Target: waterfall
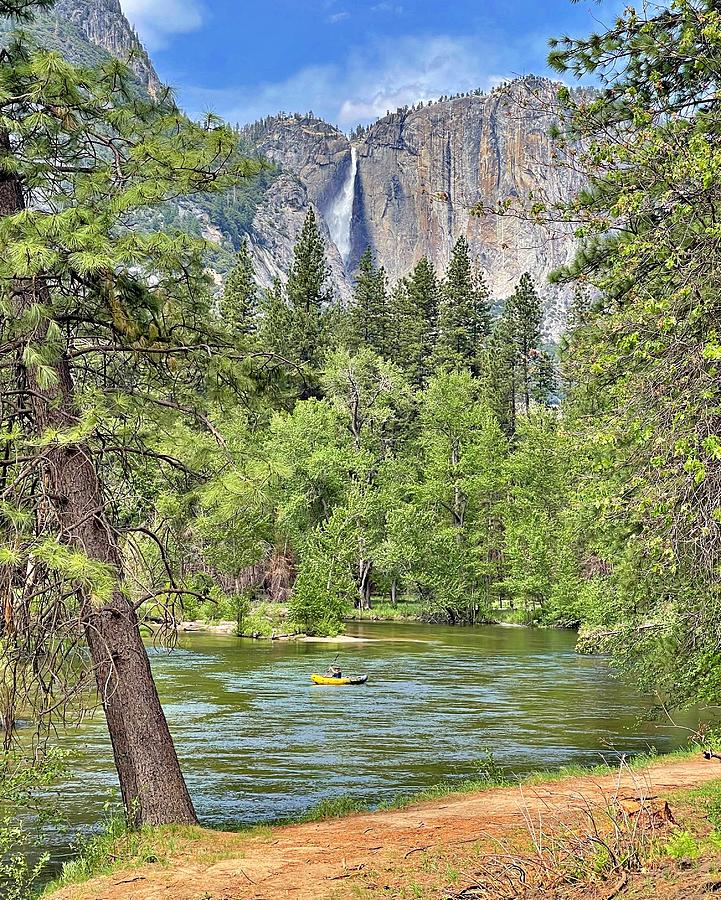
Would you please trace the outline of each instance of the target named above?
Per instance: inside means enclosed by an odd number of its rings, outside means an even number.
[[[330,234],[344,261],[347,262],[351,251],[351,230],[356,181],[358,165],[356,148],[351,146],[351,161],[348,175],[339,193],[329,208],[326,218]]]

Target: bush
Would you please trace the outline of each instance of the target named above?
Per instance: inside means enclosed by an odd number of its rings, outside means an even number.
[[[47,789],[65,772],[65,756],[58,751],[51,750],[41,757],[30,760],[23,759],[17,752],[5,752],[0,758],[0,808],[10,811],[0,816],[0,895],[6,900],[23,900],[36,896],[36,885],[50,857],[41,850],[41,829],[44,824],[58,819],[54,804],[48,802]]]
[[[237,633],[246,636],[258,635],[264,637],[270,637],[274,634],[294,634],[302,630],[300,625],[289,618],[287,608],[276,603],[268,602],[259,604],[250,607],[247,613],[239,623]]]
[[[247,593],[234,594],[230,595],[224,593],[214,586],[198,592],[207,594],[205,601],[194,595],[185,595],[183,599],[183,618],[187,621],[197,622],[216,623],[223,621],[238,621],[239,629],[242,633],[243,621],[250,611],[251,605],[251,599]],[[198,586],[194,584],[192,588],[198,591]]]
[[[301,570],[295,583],[289,607],[290,616],[300,624],[307,635],[330,636],[338,634],[343,631],[343,620],[347,607],[345,593],[328,590],[326,577],[324,571],[311,568]]]
[[[666,855],[676,859],[695,859],[702,855],[702,850],[696,838],[689,831],[677,831],[665,845],[663,849]]]
[[[502,610],[496,611],[496,616],[502,623],[529,626],[540,623],[541,617],[541,607],[534,609],[524,609]]]

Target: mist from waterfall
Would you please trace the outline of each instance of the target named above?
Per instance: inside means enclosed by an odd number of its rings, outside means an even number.
[[[358,165],[356,148],[351,146],[351,161],[349,173],[338,195],[330,206],[326,218],[330,234],[344,261],[347,262],[351,251],[351,230],[356,181]]]

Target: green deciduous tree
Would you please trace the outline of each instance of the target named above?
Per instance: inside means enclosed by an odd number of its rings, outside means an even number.
[[[557,414],[541,409],[520,420],[513,449],[505,463],[507,490],[502,512],[504,573],[503,591],[530,610],[547,608],[559,580],[560,561],[564,558],[564,543],[569,539],[561,524],[569,503],[573,480],[570,476],[571,438],[561,429]]]
[[[479,396],[479,385],[468,372],[437,376],[421,398],[417,498],[421,506],[434,514],[435,524],[432,532],[433,550],[423,556],[422,568],[417,577],[453,621],[474,621],[478,613],[490,608],[492,575],[495,569],[494,559],[500,544],[497,505],[502,496],[503,470],[506,442],[500,427],[488,407]]]
[[[382,496],[383,470],[385,461],[392,457],[408,437],[408,422],[412,407],[410,391],[404,378],[395,366],[368,350],[364,350],[354,356],[340,349],[329,359],[323,383],[328,401],[337,410],[350,433],[356,453],[354,464],[353,508],[355,512],[354,531],[357,537],[357,580],[361,606],[370,607],[373,574],[377,549],[382,537],[385,508]]]
[[[571,155],[589,185],[562,214],[580,223],[581,253],[559,278],[592,285],[598,299],[572,338],[565,365],[571,376],[578,434],[587,443],[589,476],[579,499],[596,513],[586,546],[587,559],[601,554],[600,573],[611,586],[584,615],[597,646],[608,646],[644,688],[658,691],[680,703],[702,698],[714,702],[721,696],[720,659],[715,636],[721,621],[721,599],[719,595],[721,455],[718,438],[721,409],[719,378],[720,264],[718,234],[721,112],[717,92],[721,39],[721,12],[710,0],[678,0],[667,7],[627,9],[608,31],[585,39],[556,41],[550,61],[562,71],[600,78],[601,90],[593,97],[561,91],[567,109],[558,152]],[[597,419],[590,423],[586,413],[593,408]]]

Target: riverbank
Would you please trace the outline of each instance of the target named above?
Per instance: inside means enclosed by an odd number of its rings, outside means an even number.
[[[435,619],[422,604],[412,601],[399,603],[394,605],[389,602],[374,602],[370,609],[356,609],[346,617],[347,621],[414,623],[449,625],[455,624],[446,619]],[[515,609],[507,606],[502,608],[494,607],[490,614],[481,618],[473,624],[474,626],[489,625],[509,625],[521,627],[538,627],[540,610]]]
[[[202,633],[232,635],[259,640],[287,641],[294,640],[343,643],[355,640],[345,638],[343,634],[328,637],[310,636],[299,630],[289,621],[286,609],[281,606],[264,603],[255,608],[250,616],[240,623],[235,620],[210,621],[202,619],[178,623],[177,631],[181,633]],[[414,601],[400,601],[395,604],[381,600],[374,600],[372,607],[367,609],[354,609],[344,618],[347,623],[356,622],[410,624],[430,624],[447,625],[452,623],[441,621],[434,622],[421,603]],[[479,620],[475,625],[501,625],[519,627],[534,627],[538,625],[536,611],[506,608],[495,608],[491,615]]]
[[[68,884],[48,894],[55,900],[148,900],[165,897],[181,900],[204,898],[330,900],[385,897],[413,900],[529,897],[690,900],[718,890],[721,861],[721,765],[698,754],[662,757],[651,763],[529,777],[514,786],[448,793],[441,788],[426,802],[399,802],[395,808],[274,828],[265,827],[238,833],[168,827],[121,839],[94,863],[104,873],[83,884]]]
[[[238,633],[238,622],[226,621],[212,623],[201,621],[179,623],[178,632],[185,633],[212,634],[241,637],[259,640],[286,641],[297,641],[305,643],[360,644],[372,642],[372,638],[363,638],[342,633],[334,636],[318,636],[308,635],[302,632],[286,633],[276,633],[272,631],[270,635],[258,633]]]

